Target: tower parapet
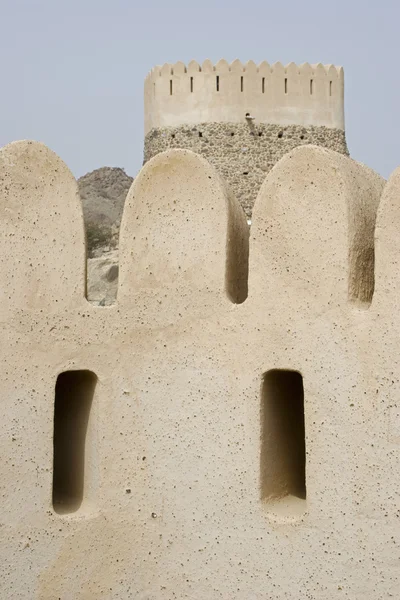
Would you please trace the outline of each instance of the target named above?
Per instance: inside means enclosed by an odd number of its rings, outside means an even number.
[[[348,155],[344,129],[344,75],[342,67],[321,64],[283,65],[279,62],[272,65],[265,61],[257,66],[252,60],[244,64],[237,60],[231,63],[221,59],[215,66],[207,59],[202,65],[192,60],[187,66],[180,62],[154,67],[145,80],[145,162],[160,152],[172,148],[190,149],[206,157],[228,181],[247,214],[250,218],[254,200],[267,173],[283,155],[300,145],[307,144],[319,145]]]
[[[222,59],[215,66],[207,59],[201,66],[194,60],[187,67],[181,62],[154,67],[145,80],[145,133],[156,127],[164,127],[207,122],[243,123],[248,112],[257,122],[283,125],[322,126],[344,130],[344,80],[343,69],[332,65],[308,64],[297,65],[293,63],[284,66],[279,62],[272,65],[265,61],[257,66],[252,60],[244,64],[237,60],[230,64]]]

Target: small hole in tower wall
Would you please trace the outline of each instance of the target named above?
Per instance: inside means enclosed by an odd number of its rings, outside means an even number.
[[[190,90],[192,94],[193,92],[193,77],[190,77]]]
[[[265,93],[265,79],[263,76],[262,81],[262,93]]]
[[[55,389],[53,449],[53,480],[52,499],[54,511],[60,514],[73,513],[79,509],[84,499],[85,491],[90,487],[87,480],[89,476],[88,467],[93,468],[93,459],[94,431],[90,424],[91,409],[97,381],[97,377],[93,372],[85,370],[63,372],[58,376]]]
[[[174,81],[170,80],[170,95],[174,94],[173,93],[173,82]]]
[[[244,88],[244,79],[242,75],[241,78],[241,85],[240,83],[241,87],[241,92],[243,92]]]
[[[314,94],[313,93],[313,81],[311,78],[310,83],[310,95]]]
[[[216,79],[216,90],[218,93],[220,89],[219,85],[220,83],[219,79],[219,76],[217,74]]]
[[[284,89],[286,95],[288,92],[288,82],[287,78],[285,78],[284,83]]]
[[[292,497],[302,500],[306,499],[306,457],[303,378],[298,371],[273,369],[263,375],[261,390],[261,441],[260,464],[260,478],[261,496],[263,500],[277,502]]]
[[[329,84],[329,95],[332,96],[332,81],[330,81]]]

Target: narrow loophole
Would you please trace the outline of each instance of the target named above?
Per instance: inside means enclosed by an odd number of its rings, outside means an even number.
[[[310,83],[310,95],[314,94],[313,93],[313,81],[311,78]]]
[[[265,79],[263,76],[262,81],[262,93],[265,93]]]
[[[329,84],[329,95],[332,96],[332,81],[330,81]]]
[[[54,511],[60,514],[73,513],[79,509],[84,499],[88,497],[93,489],[91,483],[93,478],[95,434],[94,428],[91,424],[92,401],[94,396],[97,378],[93,372],[85,370],[63,372],[58,376],[55,388],[54,422],[53,443],[53,480],[52,499]]]
[[[242,75],[241,77],[241,92],[243,92],[244,88],[244,79]]]
[[[264,374],[261,389],[261,441],[260,464],[260,478],[261,496],[263,500],[277,504],[281,502],[285,505],[290,507],[290,499],[294,498],[294,504],[306,499],[306,456],[303,379],[299,372],[290,370],[281,370],[273,369]]]
[[[171,78],[170,83],[170,95],[174,94],[173,93],[173,82]]]
[[[286,95],[288,92],[288,82],[287,78],[285,78],[284,83],[284,89]]]
[[[218,93],[220,88],[219,87],[220,82],[219,79],[219,75],[217,75],[216,78],[216,90]]]
[[[190,90],[192,94],[193,92],[193,77],[190,77]]]

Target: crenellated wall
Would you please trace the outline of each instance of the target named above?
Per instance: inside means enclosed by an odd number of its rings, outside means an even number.
[[[160,154],[146,164],[127,195],[120,235],[120,273],[117,303],[108,307],[92,306],[85,298],[85,255],[82,212],[73,175],[56,155],[39,143],[17,142],[0,150],[1,365],[0,476],[0,597],[38,600],[214,599],[301,598],[325,600],[397,598],[400,581],[399,466],[400,455],[399,272],[400,172],[396,171],[387,183],[369,168],[334,152],[313,146],[299,147],[283,157],[266,178],[255,204],[250,240],[244,213],[213,167],[199,156],[182,149]]]
[[[321,126],[344,130],[344,85],[343,68],[330,65],[290,64],[283,66],[280,62],[270,65],[265,61],[257,66],[252,60],[244,64],[237,60],[230,64],[221,59],[215,66],[207,59],[201,66],[193,60],[187,67],[181,62],[154,67],[145,80],[145,134],[154,128],[173,127],[211,122],[230,123],[243,123],[247,112],[254,117],[256,122],[281,125]]]

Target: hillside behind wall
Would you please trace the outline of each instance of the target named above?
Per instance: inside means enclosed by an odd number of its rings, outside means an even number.
[[[245,216],[212,166],[191,152],[179,150],[158,155],[143,168],[127,196],[121,227],[118,303],[106,308],[90,305],[85,298],[85,254],[82,211],[73,176],[59,158],[41,144],[18,142],[0,151],[1,340],[1,481],[0,597],[39,600],[211,599],[292,598],[372,600],[397,597],[400,583],[399,465],[400,455],[399,272],[400,170],[386,183],[371,170],[331,151],[310,146],[299,148],[284,157],[266,179],[255,204],[250,244]]]
[[[154,68],[145,80],[145,134],[144,163],[160,152],[175,148],[189,149],[205,157],[229,183],[249,219],[255,199],[266,175],[284,154],[301,145],[308,144],[318,145],[348,155],[344,129],[344,84],[343,69],[330,65],[290,64],[285,67],[280,63],[270,65],[265,61],[257,66],[252,60],[244,64],[237,60],[229,64],[223,59],[214,66],[208,59],[201,66],[193,60],[187,67],[182,62]],[[255,120],[246,121],[245,114],[250,114]]]

